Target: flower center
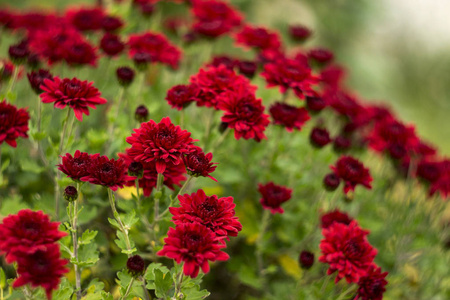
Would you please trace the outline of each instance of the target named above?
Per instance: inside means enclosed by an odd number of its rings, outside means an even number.
[[[156,141],[160,143],[158,144],[164,147],[171,147],[174,142],[175,142],[175,138],[171,131],[167,129],[161,129],[163,130],[159,130],[156,134]]]
[[[199,235],[194,233],[185,238],[185,242],[188,249],[193,250],[197,250],[198,247],[202,239],[203,238]]]
[[[207,200],[198,206],[198,208],[203,218],[210,219],[216,216],[217,214],[217,204],[207,199]]]
[[[344,254],[349,258],[358,258],[362,254],[363,250],[359,242],[353,240],[349,240],[346,244],[344,248]]]

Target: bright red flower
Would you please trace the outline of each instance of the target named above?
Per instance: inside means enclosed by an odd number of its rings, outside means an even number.
[[[170,212],[173,216],[172,220],[177,225],[189,223],[199,223],[209,228],[215,233],[217,237],[229,239],[230,236],[237,236],[238,232],[242,230],[242,226],[235,214],[235,205],[233,202],[233,197],[225,197],[219,198],[215,195],[211,196],[207,196],[201,188],[198,191],[189,195],[190,194],[179,195],[178,198],[181,207],[169,207]]]
[[[371,189],[371,181],[373,180],[370,174],[368,169],[364,167],[362,163],[350,156],[341,156],[334,166],[329,167],[335,172],[335,174],[339,177],[345,182],[344,193],[347,193],[354,190],[357,184],[360,184],[364,186],[369,189]]]
[[[449,159],[445,159],[439,163],[440,174],[439,178],[430,185],[430,189],[429,192],[430,196],[434,194],[437,191],[439,191],[442,197],[442,198],[446,199],[450,194],[450,161]]]
[[[359,287],[356,296],[354,300],[383,300],[383,293],[386,291],[385,286],[389,283],[384,279],[388,274],[388,272],[381,273],[381,268],[373,264],[368,268],[366,276],[360,278],[358,282]]]
[[[18,265],[17,272],[19,276],[14,282],[12,287],[17,288],[30,283],[32,287],[36,287],[40,286],[44,288],[48,299],[52,299],[52,291],[57,289],[59,285],[62,276],[70,270],[65,267],[69,260],[61,259],[60,249],[58,244],[52,244],[54,243],[46,245],[42,248],[31,254],[18,257],[17,261]]]
[[[104,53],[108,55],[109,56],[115,56],[119,54],[124,50],[125,46],[123,42],[121,41],[119,36],[111,33],[105,33],[100,42],[100,47]]]
[[[264,131],[270,122],[268,114],[264,114],[264,107],[261,100],[256,98],[254,92],[249,91],[246,86],[241,86],[237,91],[228,91],[222,94],[219,101],[218,108],[225,112],[220,121],[227,123],[228,127],[234,129],[234,135],[236,139],[240,139],[242,137],[245,139],[254,139],[258,142],[265,138]]]
[[[210,229],[203,225],[198,223],[186,223],[178,225],[174,228],[170,228],[168,232],[168,237],[164,239],[165,244],[162,250],[156,253],[160,256],[165,256],[173,259],[178,263],[184,262],[183,272],[187,276],[193,278],[197,277],[200,267],[204,273],[208,273],[210,269],[208,261],[224,261],[229,259],[229,255],[220,250],[226,247],[223,243],[219,243],[224,237],[218,237]]]
[[[248,47],[253,47],[261,50],[270,49],[276,49],[280,48],[281,44],[279,35],[277,32],[273,32],[263,27],[258,27],[254,26],[246,25],[235,36],[236,44]]]
[[[288,132],[291,132],[294,128],[300,130],[301,130],[303,126],[310,118],[308,111],[304,108],[300,108],[283,103],[277,102],[270,107],[269,111],[272,118],[274,124],[280,125],[285,127]]]
[[[193,30],[197,33],[209,37],[214,38],[229,32],[235,27],[239,26],[241,23],[242,17],[238,11],[223,1],[211,0],[196,0],[192,2],[192,14],[194,15],[195,21],[193,25]]]
[[[205,154],[201,148],[196,146],[192,146],[187,154],[183,156],[183,161],[185,165],[188,174],[192,176],[199,177],[199,176],[208,177],[217,182],[217,180],[209,174],[213,172],[216,168],[215,163],[211,162],[213,155],[210,153]]]
[[[69,177],[75,180],[80,180],[81,178],[89,175],[89,167],[91,164],[92,158],[91,160],[91,155],[85,152],[81,152],[77,149],[73,156],[67,152],[62,158],[62,163],[58,165],[58,169]]]
[[[148,55],[151,62],[157,62],[169,65],[174,69],[177,69],[179,62],[181,58],[181,50],[174,45],[170,43],[168,39],[164,35],[156,33],[150,32],[146,32],[141,34],[134,34],[130,35],[127,44],[129,48],[129,54],[130,58],[134,58],[137,54],[141,55],[144,54]]]
[[[66,13],[66,18],[69,22],[71,24],[76,28],[81,31],[98,30],[102,28],[103,20],[105,15],[102,9],[98,7],[90,8],[85,8],[81,7],[83,8],[69,9]]]
[[[134,161],[147,162],[155,161],[156,166],[157,173],[163,173],[166,167],[166,165],[170,163],[176,165],[180,164],[182,161],[181,155],[189,152],[189,149],[194,141],[190,136],[191,135],[188,131],[180,129],[180,126],[175,126],[171,121],[169,117],[165,117],[158,123],[156,123],[152,120],[146,123],[142,123],[140,128],[134,129],[135,133],[125,139],[132,147],[127,149],[127,153]]]
[[[42,211],[34,212],[28,209],[24,209],[19,211],[16,215],[10,215],[4,218],[2,224],[0,224],[0,253],[6,253],[6,261],[10,263],[17,261],[18,257],[27,256],[36,252],[36,251],[45,249],[48,244],[54,243],[68,234],[58,230],[60,222],[50,222],[49,216],[43,213]]]
[[[4,99],[0,104],[0,145],[4,142],[15,148],[17,145],[16,139],[19,137],[27,138],[28,124],[30,117],[26,109],[22,108],[18,109],[13,105],[9,104]]]
[[[166,99],[171,107],[178,110],[181,110],[185,108],[190,104],[196,100],[200,92],[197,86],[193,84],[189,85],[177,85],[171,88],[167,93]]]
[[[106,156],[100,156],[99,154],[95,154],[91,156],[90,163],[87,168],[88,173],[89,174],[79,179],[83,181],[93,184],[101,185],[109,188],[115,192],[118,188],[123,188],[124,184],[129,180],[129,176],[127,174],[128,167],[124,160],[120,158],[118,160],[110,159]]]
[[[40,96],[43,103],[50,103],[54,102],[54,107],[64,109],[67,105],[74,110],[75,116],[81,122],[84,114],[89,115],[88,107],[95,109],[97,104],[105,104],[107,100],[100,97],[101,93],[93,86],[93,82],[81,81],[76,78],[71,79],[65,78],[62,81],[59,77],[54,77],[53,80],[45,79],[41,88],[44,92]]]
[[[262,197],[260,200],[260,202],[265,209],[270,209],[272,214],[279,213],[284,213],[284,211],[281,207],[281,204],[291,199],[292,195],[292,189],[287,188],[283,186],[274,184],[272,181],[264,185],[258,183],[258,191],[261,193]]]
[[[322,230],[324,238],[320,243],[320,248],[323,255],[319,257],[319,261],[330,265],[327,274],[330,275],[338,270],[335,282],[339,281],[344,277],[348,283],[357,282],[363,277],[368,274],[368,270],[374,259],[378,251],[370,245],[366,237],[370,232],[360,228],[356,221],[352,221],[349,225],[335,222],[330,226]]]
[[[334,222],[345,224],[345,225],[349,225],[353,219],[350,217],[345,213],[341,211],[337,209],[335,210],[322,215],[321,218],[321,228],[324,229],[329,228]]]

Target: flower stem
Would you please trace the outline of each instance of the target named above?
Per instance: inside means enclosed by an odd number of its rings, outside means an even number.
[[[207,117],[205,129],[202,148],[206,148],[209,142],[210,132],[211,134],[211,129],[215,113],[215,110],[211,110]]]
[[[173,206],[175,202],[178,197],[184,190],[192,179],[194,178],[193,176],[189,176],[189,177],[185,182],[178,192],[174,198],[172,198],[171,202],[167,208],[161,213],[155,221],[156,222],[160,221],[169,211],[169,208]]]
[[[256,241],[256,253],[258,266],[259,274],[264,281],[264,267],[263,258],[264,240],[264,236],[270,221],[270,211],[266,209],[264,209],[264,210],[261,223],[260,231],[258,237]]]
[[[351,284],[347,290],[345,290],[345,292],[341,294],[340,295],[338,299],[337,297],[337,300],[341,300],[345,299],[347,295],[353,292],[354,292],[355,288],[355,285]]]
[[[41,103],[41,99],[39,95],[38,94],[38,99],[37,116],[37,132],[40,133],[41,123],[41,118],[42,110],[41,105],[42,107]]]
[[[181,266],[179,274],[177,274],[176,279],[175,285],[175,289],[173,299],[182,299],[182,298],[178,296],[181,292],[182,283],[184,278],[183,270],[183,266]]]
[[[19,66],[15,65],[14,67],[12,79],[11,77],[9,85],[7,92],[7,94],[11,92],[13,89],[18,77],[19,70]]]
[[[130,281],[126,291],[124,295],[120,298],[123,300],[126,299],[126,298],[130,292],[135,279],[134,278],[133,276]]]
[[[214,152],[223,142],[231,130],[228,126],[219,138],[213,145],[210,151],[208,152]]]
[[[180,127],[182,128],[184,127],[184,123],[185,113],[183,108],[180,113]]]
[[[74,263],[74,270],[76,282],[76,292],[77,300],[81,299],[81,278],[80,271],[78,267],[78,246],[77,227],[78,205],[78,200],[69,203],[69,210],[72,211],[69,216],[71,220],[71,228],[73,244],[73,257],[76,261],[76,263]],[[80,189],[80,185],[78,182],[77,185],[77,190],[80,195],[81,193]],[[73,211],[72,209],[73,206]]]
[[[132,256],[131,255],[132,250],[131,245],[128,234],[128,230],[124,225],[116,208],[115,203],[115,198],[114,194],[112,190],[108,188],[108,196],[110,203],[111,208],[114,216],[119,225],[119,230],[124,234],[126,246],[129,253],[128,252],[128,257]]]

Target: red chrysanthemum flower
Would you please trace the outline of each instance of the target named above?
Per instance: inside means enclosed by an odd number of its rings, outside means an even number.
[[[330,167],[335,173],[338,177],[345,181],[344,194],[354,190],[356,185],[360,184],[364,186],[369,189],[371,189],[371,181],[373,180],[370,174],[368,169],[364,167],[362,163],[352,157],[348,156],[341,156],[334,166]]]
[[[312,32],[310,29],[304,26],[300,25],[293,25],[289,27],[289,34],[292,39],[296,41],[302,42],[304,41],[311,36]]]
[[[280,48],[281,44],[279,34],[275,32],[272,32],[265,28],[261,27],[252,26],[246,25],[235,36],[236,44],[248,47],[253,47],[261,50],[270,49],[276,49]]]
[[[274,124],[280,125],[285,127],[288,132],[291,132],[294,128],[300,130],[301,130],[303,126],[310,118],[308,111],[304,108],[299,108],[280,102],[276,102],[270,107],[269,111],[272,118]]]
[[[373,262],[374,258],[378,252],[368,242],[366,236],[370,232],[360,228],[356,221],[352,221],[349,225],[335,222],[330,226],[322,230],[324,238],[320,243],[320,248],[323,255],[319,257],[319,261],[330,265],[327,274],[330,275],[336,271],[338,271],[335,282],[339,281],[344,277],[348,283],[357,282],[368,273],[368,269]]]
[[[320,78],[321,82],[325,84],[328,88],[334,89],[338,89],[341,85],[346,75],[346,72],[344,68],[338,65],[334,65],[332,64],[323,69],[320,74]]]
[[[18,257],[24,256],[28,256],[39,250],[45,249],[47,245],[55,242],[68,234],[58,230],[59,222],[50,222],[49,216],[43,213],[42,211],[34,212],[28,209],[24,209],[19,211],[16,215],[10,215],[4,218],[2,224],[0,224],[0,253],[6,253],[6,261],[10,263],[17,261]]]
[[[87,169],[88,173],[86,176],[80,178],[80,180],[94,184],[101,185],[109,188],[115,192],[118,188],[123,188],[124,184],[130,179],[127,172],[128,167],[124,160],[120,158],[118,160],[110,159],[106,156],[100,156],[99,154],[91,155],[91,160],[89,165]]]
[[[334,59],[334,54],[330,50],[322,48],[317,48],[310,50],[308,53],[308,58],[314,60],[319,63],[324,64],[329,62]]]
[[[210,63],[206,64],[207,67],[211,67],[209,66],[216,67],[220,67],[218,66],[223,65],[228,69],[233,70],[236,65],[237,65],[238,60],[228,56],[223,55],[219,56],[214,56],[211,61]]]
[[[341,115],[345,116],[351,120],[356,119],[360,115],[368,119],[365,115],[366,111],[355,96],[349,94],[343,91],[339,90],[331,89],[327,89],[322,96],[328,105],[337,113]]]
[[[323,184],[326,190],[329,191],[335,191],[339,185],[340,183],[340,178],[334,173],[330,173],[326,175],[323,180]]]
[[[58,169],[69,177],[75,180],[80,180],[81,178],[89,175],[89,167],[91,163],[91,155],[85,152],[81,152],[77,149],[73,156],[67,152],[62,158],[62,163],[58,165]]]
[[[189,85],[177,85],[171,88],[167,93],[166,99],[171,107],[178,110],[181,110],[185,108],[189,105],[196,100],[200,92],[197,86],[193,84]]]
[[[321,228],[325,229],[330,227],[334,222],[341,223],[347,225],[349,225],[353,219],[349,217],[346,213],[340,211],[340,210],[337,209],[335,210],[322,215],[321,218]]]
[[[244,75],[245,76],[250,79],[254,77],[256,73],[258,68],[258,64],[256,62],[252,61],[238,61],[237,64],[238,69],[240,74]]]
[[[327,104],[323,98],[318,96],[307,96],[306,99],[306,109],[314,113],[317,113],[323,110],[327,105]]]
[[[191,76],[190,81],[193,84],[200,90],[196,98],[197,106],[202,106],[218,108],[220,99],[219,96],[226,91],[233,91],[237,90],[243,86],[246,89],[253,92],[256,88],[250,85],[248,79],[241,75],[236,74],[233,70],[228,68],[224,64],[217,67],[210,67],[207,69],[202,69],[195,75]]]
[[[182,162],[181,155],[189,152],[189,149],[194,141],[190,136],[191,134],[186,130],[182,130],[179,126],[175,126],[171,121],[169,117],[165,117],[158,123],[156,123],[152,120],[146,123],[142,123],[140,128],[134,129],[135,133],[125,139],[132,147],[127,149],[127,153],[134,161],[147,162],[155,161],[157,173],[163,173],[168,163],[176,165]]]
[[[211,162],[213,155],[210,153],[205,154],[201,148],[196,146],[192,146],[187,154],[183,156],[183,161],[186,168],[188,174],[192,176],[199,177],[199,176],[208,177],[217,182],[217,180],[209,174],[213,172],[216,168],[215,163]]]
[[[104,16],[102,20],[102,29],[107,32],[114,32],[123,27],[124,23],[119,17],[111,16]]]
[[[314,127],[316,128],[313,128],[310,134],[310,141],[313,146],[317,148],[321,148],[325,146],[331,142],[332,141],[329,134],[328,130],[324,128]]]
[[[31,254],[18,257],[17,261],[18,265],[17,272],[19,276],[14,282],[12,287],[17,288],[30,283],[32,287],[36,287],[40,286],[44,288],[48,299],[52,299],[52,291],[57,289],[59,285],[62,276],[70,270],[65,267],[69,260],[61,259],[60,249],[58,244],[47,244],[42,248]]]
[[[430,185],[429,196],[433,195],[436,191],[439,191],[442,197],[442,198],[446,199],[450,194],[450,161],[449,159],[445,159],[439,163],[440,175],[437,180],[436,180]]]
[[[302,251],[299,256],[299,263],[302,268],[308,270],[306,269],[310,269],[314,263],[314,259],[315,257],[314,253],[307,251]]]
[[[366,276],[360,278],[358,282],[359,287],[356,296],[354,300],[382,300],[385,289],[386,291],[385,287],[388,283],[385,279],[389,272],[381,272],[381,268],[373,264],[368,268]]]
[[[241,23],[242,17],[238,11],[223,1],[210,0],[201,1],[197,0],[192,2],[192,14],[194,15],[195,21],[193,25],[193,31],[204,36],[214,38],[229,32],[235,27],[239,26]]]
[[[121,41],[119,36],[111,33],[106,32],[108,33],[105,33],[100,42],[100,47],[104,53],[108,55],[109,56],[115,56],[119,54],[124,50],[125,46],[125,44]]]
[[[270,182],[264,185],[258,183],[258,191],[261,193],[262,197],[260,200],[260,202],[265,209],[270,209],[272,214],[278,213],[282,213],[285,211],[281,208],[281,204],[291,199],[292,195],[292,189],[287,188],[283,186],[277,185],[272,182]]]
[[[4,142],[15,148],[17,145],[16,139],[19,137],[27,138],[28,124],[30,117],[26,109],[22,108],[18,109],[13,105],[9,104],[4,99],[0,104],[0,145]]]
[[[33,72],[27,74],[27,77],[29,81],[30,85],[36,94],[39,94],[43,92],[43,91],[40,87],[43,83],[45,79],[53,79],[53,76],[48,70],[40,69],[37,71],[31,71]]]
[[[219,237],[229,239],[230,236],[237,236],[238,232],[242,230],[242,226],[235,214],[235,205],[233,202],[233,197],[225,197],[219,198],[215,195],[211,196],[207,196],[201,188],[196,193],[180,195],[178,197],[181,207],[169,207],[170,212],[173,216],[172,220],[177,225],[188,223],[199,223],[209,228]]]
[[[97,56],[96,49],[89,43],[82,39],[75,40],[67,41],[64,45],[64,54],[63,59],[71,66],[75,66],[90,65],[95,67],[97,62]]]
[[[181,52],[179,48],[169,42],[169,41],[164,35],[150,32],[148,32],[141,34],[133,34],[129,36],[129,39],[127,44],[129,48],[129,54],[130,58],[135,58],[136,55],[140,55],[144,54],[148,56],[151,62],[158,62],[169,65],[174,69],[178,68],[178,65],[181,58]]]
[[[264,114],[264,107],[261,100],[256,98],[254,92],[249,91],[245,86],[241,86],[237,91],[229,91],[222,94],[219,101],[218,108],[224,111],[224,114],[221,119],[224,122],[228,124],[228,127],[234,129],[234,135],[236,139],[240,139],[242,137],[245,139],[254,139],[259,142],[266,137],[264,131],[270,122],[268,114]]]
[[[338,135],[334,140],[333,145],[333,149],[337,152],[344,152],[350,149],[352,143],[351,139],[343,135]]]
[[[70,9],[66,12],[66,19],[76,28],[81,31],[98,30],[102,28],[103,19],[105,15],[102,9],[97,7],[91,8],[86,8],[82,8]]]
[[[76,78],[71,79],[65,78],[62,81],[59,77],[54,77],[53,80],[45,79],[41,88],[44,92],[40,96],[43,103],[50,103],[54,102],[54,107],[64,109],[67,105],[74,110],[75,116],[81,122],[84,114],[89,115],[89,111],[88,107],[96,109],[96,105],[105,104],[107,100],[100,97],[101,93],[93,86],[93,82],[81,81]]]
[[[311,87],[318,82],[317,78],[311,74],[311,69],[306,62],[303,62],[297,59],[281,58],[273,62],[269,63],[264,66],[264,71],[260,74],[266,79],[267,87],[279,86],[281,93],[285,93],[290,87],[298,97],[303,99],[305,95],[308,96],[316,96],[316,92]]]
[[[184,262],[183,272],[187,276],[193,278],[197,277],[200,267],[204,273],[208,273],[210,269],[208,261],[224,261],[229,259],[229,255],[220,250],[226,247],[223,243],[218,243],[222,238],[216,236],[213,231],[201,224],[197,223],[186,223],[178,225],[174,228],[170,228],[168,232],[168,237],[164,239],[165,244],[162,250],[156,253],[160,256],[165,256],[173,259],[178,263]]]

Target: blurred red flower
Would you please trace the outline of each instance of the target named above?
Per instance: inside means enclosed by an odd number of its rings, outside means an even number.
[[[4,99],[0,104],[0,145],[4,142],[15,148],[17,145],[16,139],[19,137],[27,138],[28,124],[30,117],[27,111],[23,108],[17,109],[17,107],[6,102]]]
[[[381,268],[373,264],[368,268],[366,276],[360,278],[358,282],[359,287],[357,291],[357,294],[354,300],[383,300],[383,294],[386,290],[385,287],[388,282],[384,279],[388,274],[388,272],[381,273]]]
[[[270,182],[266,184],[258,184],[258,191],[261,193],[262,197],[260,200],[260,202],[265,209],[270,209],[272,214],[279,213],[284,213],[284,211],[281,207],[281,204],[291,199],[292,195],[292,189],[279,185],[274,184],[273,182]]]
[[[371,189],[371,181],[373,180],[370,174],[368,169],[364,167],[362,163],[350,156],[341,156],[334,166],[329,167],[335,172],[335,174],[345,182],[344,193],[347,193],[354,190],[357,184],[360,184],[364,186],[369,189]]]
[[[308,111],[304,108],[300,108],[280,102],[276,102],[270,107],[269,111],[272,118],[274,124],[280,125],[285,127],[288,132],[291,132],[294,128],[300,130],[301,130],[303,126],[310,118]]]

